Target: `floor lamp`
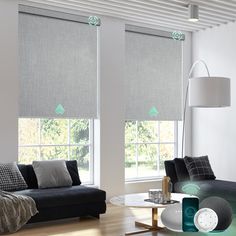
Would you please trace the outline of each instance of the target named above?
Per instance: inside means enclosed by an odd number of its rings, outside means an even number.
[[[192,107],[212,108],[219,107],[225,107],[230,106],[231,99],[230,90],[230,79],[223,77],[214,77],[210,76],[209,70],[206,64],[203,60],[198,60],[192,64],[188,77],[188,81],[186,90],[184,103],[183,120],[182,140],[182,144],[181,157],[183,157],[183,152],[185,136],[185,131],[186,111],[188,96],[189,98],[189,106]],[[207,77],[197,77],[191,78],[192,73],[195,67],[195,66],[200,63],[204,65],[207,72]]]

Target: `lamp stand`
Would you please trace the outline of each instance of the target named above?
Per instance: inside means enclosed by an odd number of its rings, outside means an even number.
[[[193,71],[196,65],[202,63],[205,67],[209,78],[210,76],[209,70],[208,68],[205,62],[206,61],[200,60],[196,60],[198,61],[194,62],[192,66],[188,75],[188,80],[185,96],[184,104],[183,119],[182,136],[182,144],[181,155],[182,159],[184,157],[183,154],[184,145],[185,135],[185,129],[186,115],[186,111],[188,95],[189,87],[189,80],[191,77]]]

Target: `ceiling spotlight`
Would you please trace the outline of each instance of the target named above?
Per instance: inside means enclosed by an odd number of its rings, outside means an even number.
[[[188,6],[188,12],[189,16],[188,20],[192,22],[197,22],[199,19],[199,7],[198,5],[190,4]]]

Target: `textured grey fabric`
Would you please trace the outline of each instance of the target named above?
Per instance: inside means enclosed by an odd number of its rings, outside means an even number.
[[[19,16],[19,83],[20,86],[19,111],[21,117],[43,117],[96,118],[97,114],[97,29],[87,24],[41,16],[20,13]],[[64,110],[61,114],[56,114],[55,109],[61,104]]]
[[[1,163],[0,166],[0,190],[9,191],[13,191],[26,189],[28,187],[24,179],[15,162],[11,163]]]
[[[126,55],[125,94],[125,105],[126,119],[143,120],[182,120],[182,42],[156,36],[130,32],[126,32]],[[158,115],[150,116],[149,112],[153,106],[159,111]]]
[[[27,223],[30,218],[35,215],[38,211],[36,207],[36,205],[34,201],[31,197],[18,195],[14,195],[14,194],[2,191],[0,191],[0,234],[5,233],[11,233],[15,232],[20,229],[23,225]]]
[[[59,187],[72,186],[72,180],[67,168],[64,160],[54,160],[50,161],[33,161],[32,165],[37,178],[38,186],[40,188],[48,188]]]

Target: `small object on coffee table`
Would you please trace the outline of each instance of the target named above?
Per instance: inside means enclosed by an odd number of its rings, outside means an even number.
[[[157,204],[161,204],[166,205],[170,204],[179,203],[179,201],[175,200],[162,201],[164,200],[162,199],[144,199],[144,201],[151,202]]]
[[[162,190],[160,189],[150,189],[148,192],[149,199],[153,201],[163,201],[163,197]]]
[[[169,176],[164,176],[162,182],[162,192],[164,201],[169,201],[171,198],[172,185],[171,180]]]

